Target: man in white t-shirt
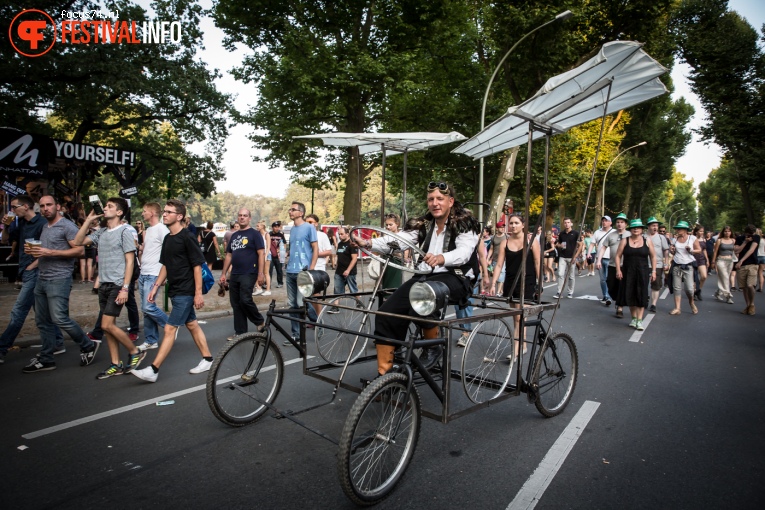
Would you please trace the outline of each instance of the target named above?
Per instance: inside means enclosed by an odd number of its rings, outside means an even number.
[[[318,252],[318,258],[314,269],[317,270],[326,271],[327,257],[332,256],[332,246],[326,233],[322,230],[321,230],[318,218],[315,214],[309,214],[306,218],[306,222],[314,226],[317,230]]]
[[[607,246],[601,258],[601,265],[597,267],[600,278],[600,285],[603,296],[601,302],[610,307],[612,299],[609,294],[608,290],[607,281],[608,269],[610,257],[610,250]],[[597,260],[599,250],[604,244],[603,240],[612,230],[612,221],[610,216],[606,215],[601,218],[601,228],[594,232],[592,238],[591,248],[595,260]]]
[[[144,333],[145,341],[137,348],[142,351],[158,348],[159,329],[163,330],[169,317],[153,302],[149,302],[148,297],[156,281],[162,266],[159,262],[163,241],[169,230],[160,220],[161,216],[161,208],[159,204],[151,202],[144,205],[142,216],[147,227],[144,233],[144,242],[140,253],[141,271],[137,283],[141,300],[141,307],[144,317]]]

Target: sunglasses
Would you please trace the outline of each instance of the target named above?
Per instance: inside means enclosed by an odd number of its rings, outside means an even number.
[[[451,194],[447,183],[431,181],[428,185],[427,189],[428,193],[435,191],[437,189],[442,193],[447,195]]]
[[[291,208],[287,210],[290,212],[298,212],[301,210],[297,208]]]

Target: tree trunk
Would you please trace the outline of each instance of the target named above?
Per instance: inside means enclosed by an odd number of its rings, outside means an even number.
[[[361,193],[365,172],[364,166],[359,158],[359,154],[358,147],[350,147],[347,151],[347,163],[343,209],[344,220],[343,223],[350,225],[356,225],[360,224],[361,201]]]
[[[501,167],[502,169],[494,186],[489,204],[490,204],[490,209],[488,217],[484,218],[486,224],[496,223],[496,220],[501,213],[507,194],[509,183],[514,176],[514,168],[519,150],[519,147],[515,147],[511,151],[509,156],[502,159]]]
[[[623,204],[622,211],[629,216],[629,206],[631,198],[632,186],[633,179],[629,175]]]
[[[734,159],[734,166],[736,173],[737,180],[741,191],[741,196],[748,224],[754,224],[754,213],[752,207],[751,198],[749,192],[748,185],[742,177],[739,171],[737,164]]]

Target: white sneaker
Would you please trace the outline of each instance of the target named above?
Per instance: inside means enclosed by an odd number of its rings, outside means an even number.
[[[137,346],[138,351],[145,351],[158,348],[158,343],[149,343],[145,342]]]
[[[574,293],[571,293],[567,295],[568,300],[569,299],[572,299],[574,297],[573,294]]]
[[[469,336],[470,335],[462,334],[458,340],[457,342],[457,346],[461,347],[465,347],[466,346]]]
[[[263,294],[261,295],[265,296],[269,296],[271,295],[271,291],[265,291],[261,293]]]
[[[197,366],[191,369],[190,370],[189,372],[193,374],[197,374],[205,372],[210,370],[212,363],[212,361],[208,361],[203,358]]]
[[[145,368],[136,370],[132,370],[130,373],[142,380],[148,382],[152,382],[150,383],[156,382],[158,377],[158,373],[155,373],[151,366]]]
[[[252,295],[255,296],[263,294],[263,290],[261,289],[256,289],[253,293]]]

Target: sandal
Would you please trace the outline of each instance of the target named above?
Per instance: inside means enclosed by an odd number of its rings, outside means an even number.
[[[679,309],[674,309],[668,313],[671,315],[679,315],[681,314],[681,310]]]

